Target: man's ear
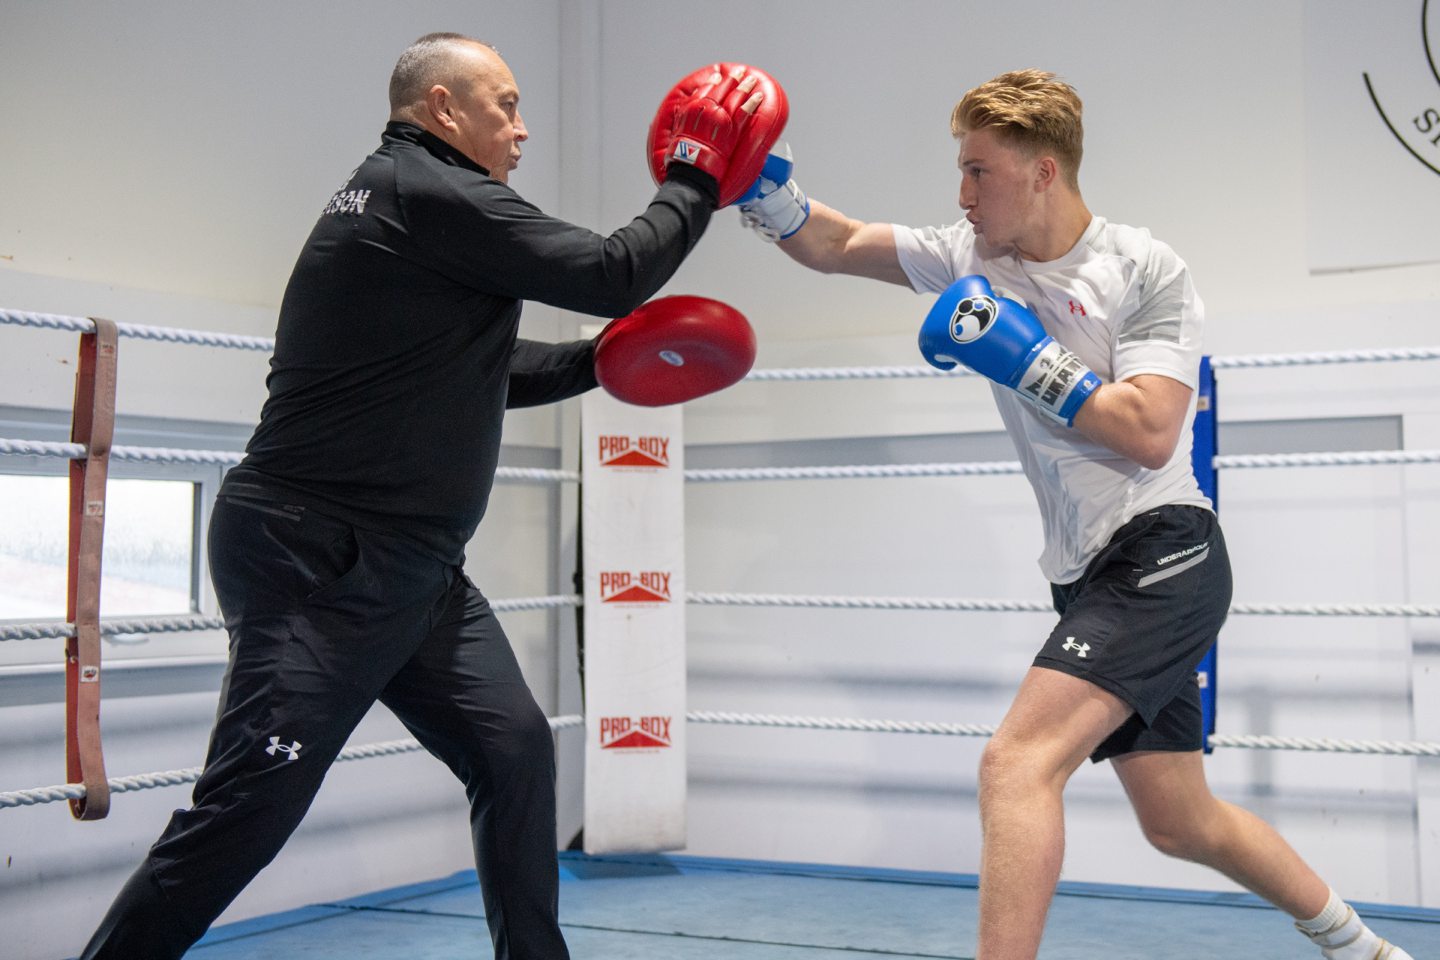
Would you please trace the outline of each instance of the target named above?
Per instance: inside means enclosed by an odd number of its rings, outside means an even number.
[[[442,128],[448,130],[457,130],[457,125],[452,115],[453,98],[447,87],[436,83],[427,92],[425,96],[425,108],[431,119]]]
[[[1060,180],[1060,173],[1058,164],[1054,157],[1046,155],[1040,157],[1037,163],[1034,184],[1036,192],[1043,192],[1054,186]]]

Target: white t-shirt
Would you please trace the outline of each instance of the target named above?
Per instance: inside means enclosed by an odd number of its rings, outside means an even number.
[[[1185,265],[1166,244],[1151,238],[1147,230],[1109,223],[1095,216],[1076,245],[1061,258],[1048,262],[1024,261],[1009,248],[997,250],[975,235],[968,220],[937,228],[892,227],[900,263],[916,292],[941,292],[959,277],[976,274],[987,276],[996,292],[1024,301],[1058,342],[1076,353],[1105,383],[1145,374],[1160,374],[1197,388],[1203,308]],[[1038,563],[1047,579],[1058,584],[1073,582],[1118,529],[1139,514],[1165,504],[1187,504],[1213,509],[1196,482],[1191,462],[1191,429],[1196,411],[1193,394],[1175,453],[1162,469],[1149,470],[1045,416],[1010,389],[991,384],[999,411],[1037,498],[1044,523],[1045,546]]]

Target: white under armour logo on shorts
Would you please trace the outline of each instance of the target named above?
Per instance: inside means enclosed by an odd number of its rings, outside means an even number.
[[[281,745],[279,736],[271,736],[269,739],[270,746],[265,748],[265,752],[273,756],[275,756],[282,752],[287,754],[287,761],[293,761],[297,759],[302,744],[297,741],[289,745]]]
[[[1077,651],[1077,656],[1082,658],[1086,657],[1089,650],[1091,649],[1089,643],[1077,643],[1074,637],[1070,636],[1062,647],[1062,649],[1068,651],[1072,650]]]

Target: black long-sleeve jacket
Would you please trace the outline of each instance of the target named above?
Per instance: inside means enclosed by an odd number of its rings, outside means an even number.
[[[669,279],[706,229],[715,199],[714,180],[678,167],[640,217],[606,237],[547,215],[442,140],[408,123],[390,122],[378,149],[361,164],[326,206],[299,256],[282,301],[266,401],[243,462],[228,474],[222,492],[301,504],[365,527],[410,537],[447,562],[458,563],[485,510],[497,463],[504,409],[571,397],[595,386],[592,343],[544,344],[516,338],[523,299],[602,317],[621,317],[651,297]]]

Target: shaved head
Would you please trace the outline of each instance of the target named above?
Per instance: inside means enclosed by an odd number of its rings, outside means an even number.
[[[403,114],[423,102],[427,92],[436,84],[454,88],[472,64],[477,53],[501,62],[492,44],[457,33],[439,32],[423,36],[410,45],[400,56],[390,78],[389,98],[392,117]]]

